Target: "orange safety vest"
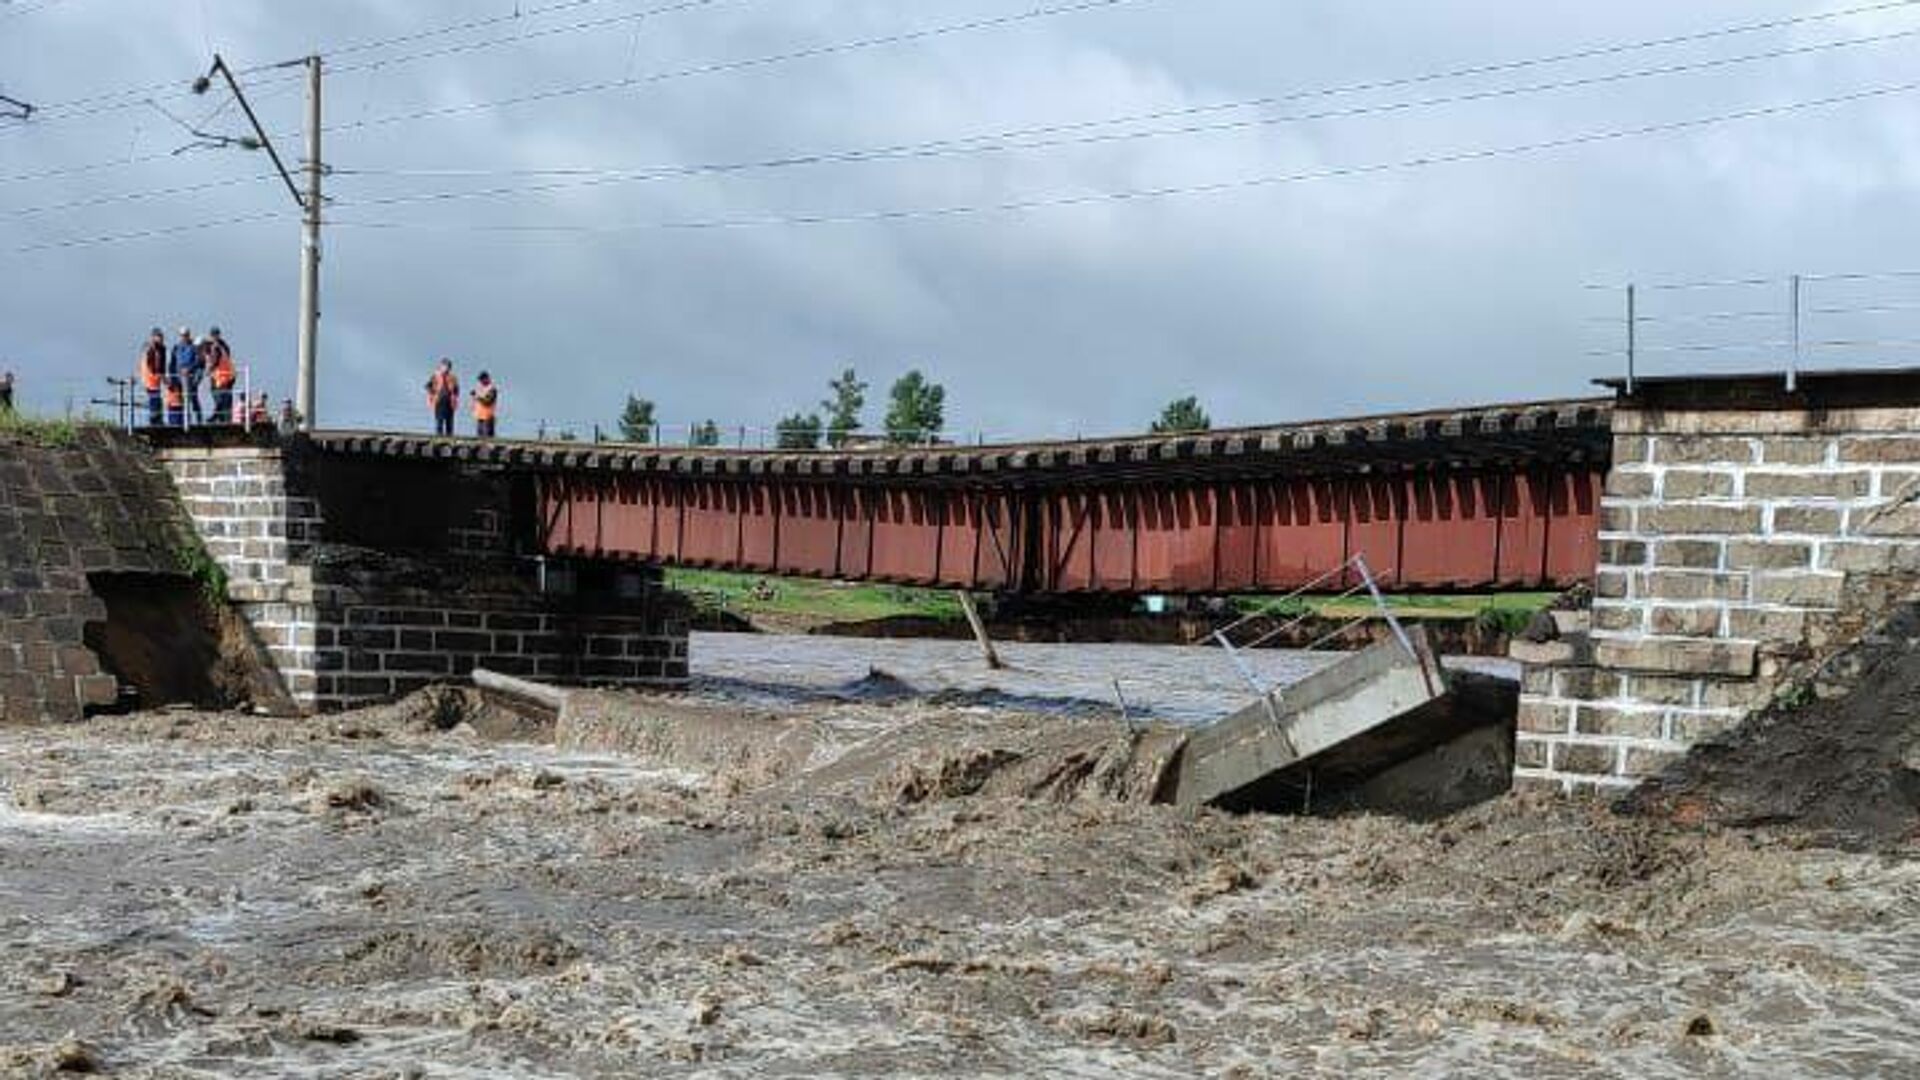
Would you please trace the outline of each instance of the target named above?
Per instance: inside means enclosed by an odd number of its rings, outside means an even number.
[[[478,421],[493,421],[496,417],[499,393],[497,385],[490,385],[478,388],[473,396],[473,416]]]
[[[456,405],[459,394],[458,378],[450,373],[443,374],[436,370],[427,383],[427,402],[430,408],[436,407],[443,397]]]
[[[185,401],[182,386],[178,379],[167,380],[165,400],[168,409],[177,410],[184,408]]]
[[[165,345],[149,343],[144,352],[141,364],[141,374],[145,388],[150,392],[160,390],[165,369],[166,357]]]
[[[230,355],[224,350],[217,350],[211,366],[210,379],[212,387],[217,390],[230,390],[236,383],[236,371]]]

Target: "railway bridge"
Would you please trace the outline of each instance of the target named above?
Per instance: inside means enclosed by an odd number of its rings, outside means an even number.
[[[623,686],[685,686],[691,612],[659,572],[675,565],[972,589],[1038,597],[1287,591],[1323,581],[1330,591],[1362,556],[1383,588],[1405,592],[1594,585],[1591,610],[1556,613],[1559,640],[1524,645],[1516,764],[1521,779],[1572,788],[1625,788],[1794,686],[1825,686],[1844,650],[1901,636],[1920,563],[1920,368],[1668,376],[1607,384],[1613,396],[1341,419],[1216,432],[1043,444],[834,452],[762,452],[431,438],[394,433],[327,432],[281,440],[232,432],[153,432],[148,439],[172,489],[107,498],[150,522],[178,501],[295,706],[318,711],[374,701],[483,668],[545,680]],[[0,524],[35,542],[0,546],[0,554],[63,561],[25,603],[32,638],[17,655],[42,666],[31,710],[66,708],[97,688],[80,631],[93,573],[127,569],[89,531],[114,517],[93,497],[146,468],[139,456],[98,432],[63,465],[0,446]],[[72,498],[48,499],[37,485],[70,473]]]
[[[1361,555],[1386,589],[1409,591],[1561,587],[1593,577],[1600,496],[1611,453],[1611,399],[1582,399],[1364,417],[1202,433],[1015,445],[805,452],[670,448],[625,444],[534,443],[347,431],[318,432],[311,441],[337,496],[325,499],[332,533],[363,517],[376,533],[447,500],[448,484],[395,482],[461,471],[511,478],[511,530],[524,548],[540,555],[601,562],[683,566],[1036,595],[1269,592],[1336,580]],[[449,504],[436,516],[452,519],[469,510]]]

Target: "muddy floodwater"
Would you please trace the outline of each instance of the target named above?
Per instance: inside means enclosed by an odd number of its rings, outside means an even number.
[[[1110,671],[1091,668],[1065,693],[1025,648],[1008,650],[1035,685],[958,673],[929,699],[915,689],[946,662],[827,642],[842,670],[787,680],[778,653],[804,669],[804,644],[700,641],[700,691],[671,699],[604,697],[591,725],[549,727],[495,714],[456,694],[314,722],[164,713],[0,736],[0,1076],[91,1070],[127,1077],[1489,1076],[1870,1076],[1920,1073],[1920,866],[1909,847],[1849,855],[1788,832],[1691,829],[1551,799],[1516,796],[1438,823],[1227,816],[1147,805],[1111,764],[1134,737],[1114,712],[1042,708],[1044,698],[1106,700]],[[1210,709],[1183,660],[1122,664],[1144,708],[1190,718]],[[908,683],[876,694],[872,666]]]
[[[690,652],[692,673],[701,692],[732,700],[767,703],[898,691],[890,680],[876,689],[867,681],[877,674],[927,696],[962,696],[973,703],[1005,710],[1118,715],[1123,702],[1131,715],[1187,724],[1215,720],[1253,699],[1255,685],[1265,688],[1296,682],[1340,657],[1337,653],[1262,649],[1237,653],[1237,659],[1219,648],[1132,644],[1057,644],[1003,643],[995,646],[1006,668],[988,670],[977,645],[969,641],[870,639],[776,635],[697,633]],[[1447,663],[1519,678],[1518,665],[1504,660],[1456,658]]]

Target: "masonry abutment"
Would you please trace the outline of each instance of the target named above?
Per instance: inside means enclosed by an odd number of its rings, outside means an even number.
[[[1590,792],[1626,788],[1664,769],[1694,745],[1730,729],[1871,628],[1912,591],[1920,571],[1920,375],[1886,373],[1804,376],[1800,392],[1789,394],[1776,379],[1673,379],[1645,383],[1615,403],[1613,460],[1601,506],[1599,555],[1591,616],[1560,615],[1565,632],[1556,643],[1515,647],[1525,665],[1516,774],[1523,783]]]
[[[506,474],[451,463],[397,468],[325,457],[299,439],[280,446],[167,447],[159,455],[210,555],[226,575],[228,600],[243,614],[295,705],[303,711],[332,711],[385,700],[435,682],[464,677],[477,666],[560,682],[640,688],[681,688],[687,681],[688,611],[653,568],[580,566],[544,576],[519,547],[516,485]]]

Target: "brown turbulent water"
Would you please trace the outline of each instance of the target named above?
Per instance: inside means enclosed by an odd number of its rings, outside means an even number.
[[[1043,716],[911,699],[755,704],[701,694],[677,700],[607,698],[554,734],[419,702],[315,723],[163,714],[0,737],[0,1075],[92,1067],[127,1077],[1026,1076],[1862,1076],[1920,1071],[1920,866],[1907,848],[1870,856],[1814,848],[1789,833],[1706,830],[1614,817],[1602,808],[1515,797],[1431,826],[1380,819],[1238,818],[1145,805],[1130,775],[1142,742],[1109,716]]]

